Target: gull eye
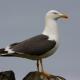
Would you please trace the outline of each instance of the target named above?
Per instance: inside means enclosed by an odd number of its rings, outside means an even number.
[[[53,14],[59,14],[57,12],[53,12]]]

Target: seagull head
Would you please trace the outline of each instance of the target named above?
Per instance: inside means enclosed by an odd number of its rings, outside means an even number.
[[[63,13],[60,12],[56,10],[51,10],[47,12],[46,17],[50,19],[57,20],[61,18],[67,19],[69,17]]]

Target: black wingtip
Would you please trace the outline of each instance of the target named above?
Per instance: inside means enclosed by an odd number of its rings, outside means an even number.
[[[0,53],[7,53],[7,51],[5,51],[5,48],[1,48],[0,51]]]

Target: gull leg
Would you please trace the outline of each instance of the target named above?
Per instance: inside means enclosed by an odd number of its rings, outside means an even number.
[[[49,80],[49,74],[45,72],[44,71],[43,66],[42,59],[40,59],[41,70],[41,74],[42,76],[41,77],[45,78],[45,77]]]
[[[41,68],[41,72],[44,72],[43,66],[42,59],[40,59]]]
[[[37,58],[37,69],[39,73],[39,60]]]

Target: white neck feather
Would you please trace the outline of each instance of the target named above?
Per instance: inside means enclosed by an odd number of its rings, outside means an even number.
[[[48,18],[45,20],[45,28],[42,34],[50,36],[49,37],[48,41],[49,40],[54,40],[58,41],[58,29],[56,21],[52,19]]]

